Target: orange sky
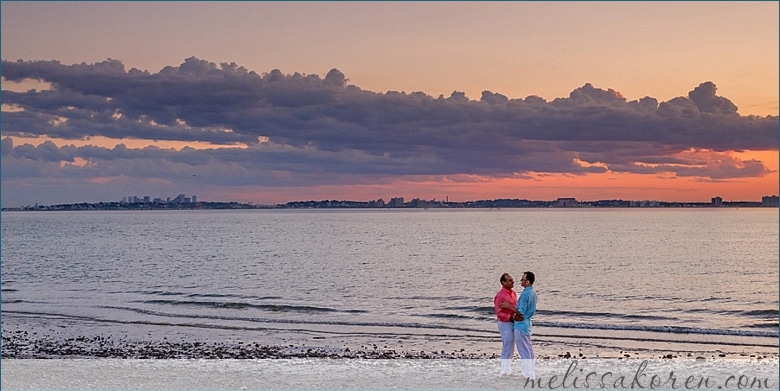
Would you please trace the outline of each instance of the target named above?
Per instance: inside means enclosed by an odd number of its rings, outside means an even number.
[[[702,82],[711,81],[717,85],[717,97],[725,97],[737,106],[739,115],[777,116],[780,57],[778,2],[494,2],[486,3],[260,2],[234,3],[118,2],[2,2],[2,60],[56,60],[64,64],[95,63],[111,58],[123,62],[126,71],[135,67],[153,74],[193,56],[213,63],[231,62],[262,75],[279,68],[285,76],[298,72],[323,78],[333,67],[344,73],[348,84],[379,94],[389,91],[420,92],[435,98],[459,91],[472,101],[479,101],[484,90],[517,100],[536,95],[549,102],[564,97],[589,83],[601,90],[614,89],[628,101],[651,97],[662,103],[685,95]],[[716,195],[728,200],[760,200],[763,195],[778,194],[778,144],[768,150],[732,153],[701,159],[759,159],[772,173],[757,177],[736,177],[717,181],[664,174],[591,173],[582,175],[526,172],[531,178],[499,179],[469,174],[442,176],[406,175],[372,182],[372,173],[356,183],[279,184],[248,183],[224,184],[191,178],[183,183],[166,177],[132,178],[132,174],[102,174],[87,180],[89,184],[107,183],[80,196],[77,183],[62,189],[61,198],[47,197],[35,200],[38,194],[58,193],[50,183],[69,183],[71,176],[23,178],[4,170],[3,207],[31,200],[42,203],[117,200],[135,190],[161,197],[173,192],[196,193],[202,199],[274,203],[305,199],[369,199],[397,197],[461,201],[502,198],[545,200],[571,196],[581,200],[618,199],[682,201],[707,201]],[[49,139],[59,147],[93,145],[111,149],[120,143],[134,150],[151,144],[163,148],[215,148],[209,141],[151,140],[145,137],[32,138],[13,133],[14,147],[27,143],[38,145]],[[29,88],[48,89],[49,83],[14,83],[3,80],[3,91],[25,92]],[[34,170],[21,160],[9,166],[41,175],[52,168]],[[90,167],[90,160],[79,158],[63,167]],[[3,104],[4,115],[18,109]],[[8,136],[6,120],[2,137]]]

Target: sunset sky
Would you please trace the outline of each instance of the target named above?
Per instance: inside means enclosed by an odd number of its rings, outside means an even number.
[[[706,201],[718,195],[727,201],[759,201],[762,196],[778,194],[778,103],[779,43],[778,2],[231,2],[2,2],[2,196],[2,207],[120,200],[130,195],[172,198],[181,193],[207,201],[236,201],[266,204],[329,199],[364,201],[396,197],[462,201],[504,198],[545,200],[571,196],[583,201],[606,199],[681,201]]]

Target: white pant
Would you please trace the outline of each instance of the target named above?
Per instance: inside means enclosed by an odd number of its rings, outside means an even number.
[[[500,332],[502,342],[501,359],[511,359],[514,353],[515,343],[514,328],[513,330],[514,322],[504,322],[498,321],[497,323],[499,332]]]
[[[521,372],[524,377],[530,379],[535,379],[535,358],[532,344],[531,343],[531,335],[526,334],[519,330],[514,330],[514,337],[521,360]]]
[[[511,361],[514,354],[515,342],[513,327],[515,323],[511,322],[505,322],[497,321],[498,329],[500,333],[502,342],[500,375],[507,375],[511,374]]]

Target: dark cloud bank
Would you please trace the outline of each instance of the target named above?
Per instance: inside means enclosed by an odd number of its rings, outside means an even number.
[[[127,71],[121,62],[113,59],[94,64],[64,65],[56,61],[2,61],[2,75],[8,82],[35,79],[50,83],[52,89],[23,92],[2,91],[2,104],[13,109],[2,112],[2,136],[43,136],[68,139],[88,139],[95,136],[212,143],[214,148],[173,150],[151,147],[136,149],[89,146],[15,145],[6,137],[2,142],[2,176],[6,186],[14,178],[107,178],[119,176],[168,180],[195,172],[219,186],[245,185],[280,186],[359,183],[400,176],[451,176],[463,174],[516,177],[531,173],[566,173],[575,175],[605,171],[671,175],[716,180],[763,176],[773,172],[759,161],[733,159],[716,152],[778,149],[778,117],[741,116],[730,99],[716,95],[716,84],[706,81],[682,96],[662,103],[651,97],[629,102],[613,89],[603,90],[588,83],[572,91],[569,97],[547,101],[536,96],[514,99],[485,90],[479,100],[471,100],[457,90],[448,97],[433,97],[420,92],[371,92],[349,84],[344,74],[334,68],[324,76],[283,73],[276,69],[261,75],[230,62],[219,65],[190,57],[177,67],[169,66],[156,73],[134,69]],[[715,151],[712,160],[695,153],[679,154],[691,150]],[[61,162],[81,162],[72,166]]]

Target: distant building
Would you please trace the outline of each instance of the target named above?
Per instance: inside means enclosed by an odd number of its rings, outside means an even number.
[[[413,208],[426,208],[430,206],[430,204],[428,201],[419,199],[420,198],[416,198],[411,201],[410,200],[409,206]]]
[[[556,208],[557,207],[572,207],[577,205],[577,202],[575,198],[558,198],[555,203]]]
[[[711,200],[711,206],[714,207],[722,207],[723,205],[723,200],[722,198],[718,196],[719,197],[713,197]]]
[[[387,203],[387,207],[394,208],[400,208],[404,207],[404,198],[402,197],[393,197],[395,198],[391,198],[389,202]]]
[[[373,208],[383,208],[385,207],[385,203],[383,199],[381,198],[378,199],[374,201],[369,201],[368,206],[368,207]]]
[[[776,207],[780,206],[778,202],[778,197],[777,195],[773,195],[771,196],[766,196],[762,197],[762,201],[761,206],[764,207]]]
[[[183,194],[179,194],[177,197],[170,201],[172,203],[184,203],[189,201],[184,201],[188,198]]]

